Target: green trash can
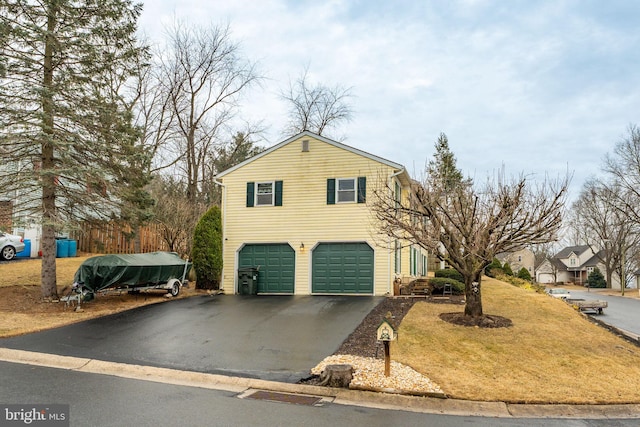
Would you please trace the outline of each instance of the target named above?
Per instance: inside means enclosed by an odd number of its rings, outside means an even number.
[[[257,295],[258,285],[258,267],[244,267],[238,269],[239,289],[239,293],[243,295]]]

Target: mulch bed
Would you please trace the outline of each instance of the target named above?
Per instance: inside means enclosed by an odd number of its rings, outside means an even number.
[[[501,316],[493,315],[485,315],[478,317],[469,317],[464,315],[464,313],[457,313],[442,313],[439,317],[443,320],[450,323],[458,325],[470,327],[491,328],[496,328],[509,327],[513,325],[512,321],[509,319]]]
[[[364,357],[380,358],[384,358],[382,346],[376,339],[376,331],[382,320],[390,314],[389,322],[397,329],[403,319],[415,302],[422,301],[433,303],[462,305],[465,297],[458,295],[452,295],[454,296],[444,298],[435,296],[421,297],[408,296],[406,297],[387,297],[366,316],[361,323],[347,338],[341,345],[334,354],[347,354]]]
[[[384,359],[384,351],[381,343],[377,342],[376,335],[377,329],[383,319],[387,318],[390,323],[397,329],[404,317],[416,302],[423,301],[442,304],[464,305],[464,296],[460,295],[453,295],[448,297],[426,296],[387,297],[380,303],[367,315],[356,329],[351,333],[334,353],[348,355]],[[311,376],[300,380],[299,383],[313,385],[317,385],[321,383],[318,375],[312,375]]]

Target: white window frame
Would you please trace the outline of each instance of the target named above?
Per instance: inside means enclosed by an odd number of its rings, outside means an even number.
[[[357,177],[355,178],[336,178],[335,197],[336,204],[349,203],[357,203],[358,187],[358,181]],[[344,190],[340,190],[340,183],[344,181],[353,181],[353,190]],[[350,200],[340,200],[340,194],[343,193],[349,192],[353,191],[353,198]]]
[[[275,202],[275,181],[264,181],[262,182],[256,182],[255,187],[254,206],[274,206]],[[271,191],[270,195],[271,197],[270,203],[259,203],[259,196],[264,196],[270,193],[264,193],[260,194],[259,189],[261,185],[265,185],[268,184],[271,186]]]

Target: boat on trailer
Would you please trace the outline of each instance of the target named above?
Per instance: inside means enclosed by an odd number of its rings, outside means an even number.
[[[187,284],[187,277],[192,265],[188,260],[184,260],[175,252],[153,252],[152,253],[130,254],[113,254],[97,256],[89,258],[82,263],[74,275],[74,282],[71,293],[73,294],[61,299],[68,302],[74,300],[79,302],[91,300],[100,292],[106,292],[112,290],[134,292],[141,292],[151,290],[165,290],[174,297],[178,295],[181,287]]]

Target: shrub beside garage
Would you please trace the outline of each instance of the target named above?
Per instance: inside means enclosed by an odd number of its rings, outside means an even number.
[[[221,212],[218,206],[212,206],[200,219],[194,230],[194,235],[192,253],[192,259],[193,265],[196,275],[196,288],[201,289],[219,289],[223,263],[222,256],[222,235]]]

